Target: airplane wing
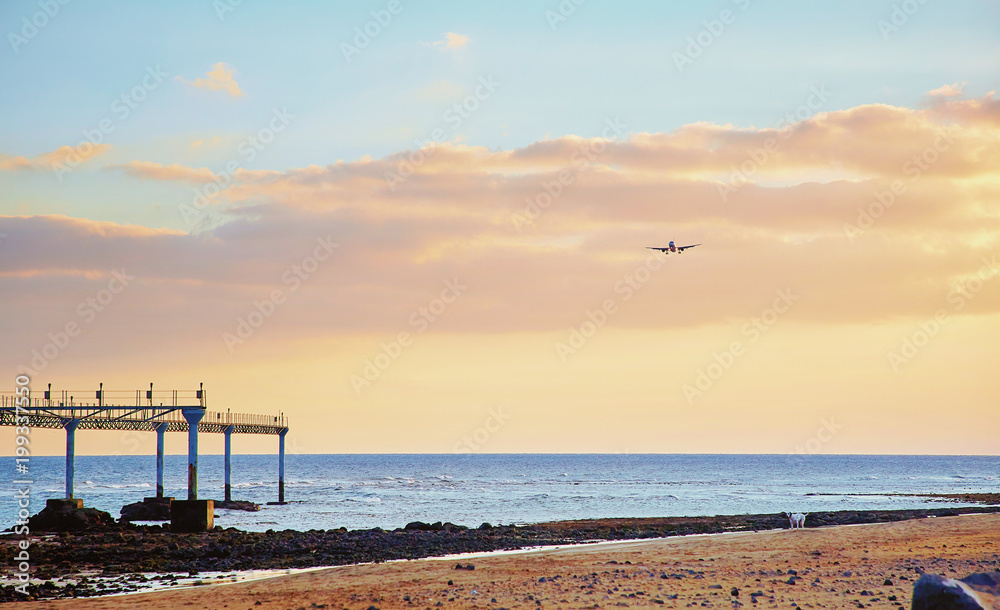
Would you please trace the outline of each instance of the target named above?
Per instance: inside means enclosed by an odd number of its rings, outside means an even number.
[[[670,249],[667,247],[647,247],[647,249],[651,249],[660,251],[669,254]]]
[[[686,246],[678,247],[678,251],[682,251],[686,249],[695,247],[700,245],[702,244],[693,244],[695,245],[690,245]]]

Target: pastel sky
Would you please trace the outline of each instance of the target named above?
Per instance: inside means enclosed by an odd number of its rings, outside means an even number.
[[[995,382],[1000,331],[1000,77],[1000,5],[984,0],[944,2],[718,0],[711,2],[414,2],[68,2],[9,1],[1,4],[0,273],[3,390],[10,391],[17,373],[30,373],[33,387],[74,390],[207,387],[210,409],[288,415],[290,451],[303,453],[401,452],[872,453],[998,454],[1000,386]],[[153,434],[78,433],[78,453],[152,453]],[[62,454],[64,433],[35,431],[35,453]],[[236,452],[274,452],[276,439],[239,437]],[[645,248],[670,242],[700,247],[669,257]],[[204,435],[203,450],[221,452],[222,438]],[[167,450],[183,453],[184,435],[172,435]],[[0,443],[13,449],[13,433],[4,429]]]

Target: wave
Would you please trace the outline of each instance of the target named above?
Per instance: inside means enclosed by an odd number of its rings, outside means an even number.
[[[244,482],[231,484],[233,488],[246,488],[268,486],[276,486],[277,483],[274,481],[254,481],[250,482]]]

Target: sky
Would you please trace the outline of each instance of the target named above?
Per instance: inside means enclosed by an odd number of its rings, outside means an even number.
[[[481,452],[998,454],[1000,386],[994,383],[1000,330],[1000,193],[999,6],[985,0],[810,3],[754,0],[613,3],[585,0],[456,3],[404,0],[274,3],[228,0],[157,3],[11,0],[0,5],[0,122],[0,367],[8,393],[17,374],[28,374],[35,393],[49,385],[83,397],[97,389],[195,389],[204,382],[210,410],[287,415],[292,453],[428,453]],[[153,433],[85,431],[76,435],[78,454],[152,454]],[[34,453],[61,455],[66,437],[59,429],[34,431]],[[274,453],[275,437],[236,436],[234,452]],[[205,434],[202,451],[222,452],[222,436]],[[186,437],[168,434],[168,453],[185,453]],[[13,452],[13,430],[0,430],[0,454]],[[678,256],[646,247],[700,244]]]

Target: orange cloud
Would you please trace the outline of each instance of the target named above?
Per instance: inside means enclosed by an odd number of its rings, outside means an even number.
[[[928,96],[956,97],[962,95],[966,84],[963,80],[963,82],[952,84],[948,84],[928,92]]]
[[[234,97],[240,97],[244,95],[234,77],[235,72],[234,68],[223,62],[219,62],[213,66],[211,70],[205,73],[205,77],[200,77],[193,81],[187,81],[179,76],[175,77],[178,81],[189,84],[197,88],[213,91],[223,91]]]
[[[994,170],[1000,158],[997,129],[978,123],[959,99],[945,105],[919,110],[872,104],[820,115],[782,129],[693,124],[669,133],[640,133],[611,138],[567,136],[508,151],[446,143],[384,157],[286,170],[238,170],[213,210],[218,227],[203,234],[122,239],[112,251],[97,243],[51,265],[110,265],[119,260],[147,260],[148,275],[239,294],[280,277],[284,260],[273,253],[294,251],[304,236],[330,235],[344,244],[335,263],[336,291],[323,289],[301,302],[302,314],[289,324],[303,330],[322,324],[333,306],[345,328],[383,331],[420,302],[424,288],[443,277],[489,277],[476,292],[475,301],[495,316],[457,315],[442,324],[455,331],[550,330],[566,325],[565,314],[613,293],[615,282],[652,255],[644,248],[671,239],[706,243],[677,266],[670,262],[670,282],[648,284],[630,316],[614,323],[637,328],[683,327],[721,322],[752,310],[761,292],[789,284],[815,296],[789,315],[812,322],[866,322],[920,315],[937,307],[955,284],[1000,250],[1000,223],[992,204],[1000,193]],[[114,169],[143,179],[209,182],[215,175],[208,169],[136,161]],[[1000,311],[995,284],[988,287],[963,313]],[[732,170],[750,160],[755,169],[722,196]],[[673,285],[684,285],[688,298],[671,301]],[[831,179],[801,177],[829,171]],[[15,235],[17,227],[0,225],[1,232]],[[664,318],[661,303],[669,301],[671,315]],[[943,109],[959,119],[938,120]],[[82,238],[67,236],[58,241],[77,244]],[[389,176],[407,176],[391,186]]]
[[[444,34],[445,38],[442,40],[436,41],[429,43],[420,43],[426,46],[433,46],[448,49],[459,49],[464,47],[468,43],[470,39],[468,36],[452,32],[449,32]]]
[[[0,154],[0,170],[16,171],[21,170],[48,170],[60,166],[68,165],[75,167],[112,149],[110,144],[101,144],[95,145],[88,142],[83,142],[75,147],[63,146],[53,151],[40,154],[30,159],[22,156],[15,156]]]
[[[955,121],[961,124],[970,125],[985,125],[991,127],[1000,127],[1000,99],[996,99],[996,91],[990,91],[981,98],[967,99],[938,98],[933,100],[930,112],[940,120]],[[984,138],[991,132],[984,132]]]
[[[181,181],[201,183],[211,182],[216,179],[216,175],[207,168],[191,168],[177,163],[166,166],[160,163],[141,161],[133,161],[127,164],[108,166],[104,169],[119,170],[130,176],[142,179],[172,181]]]

